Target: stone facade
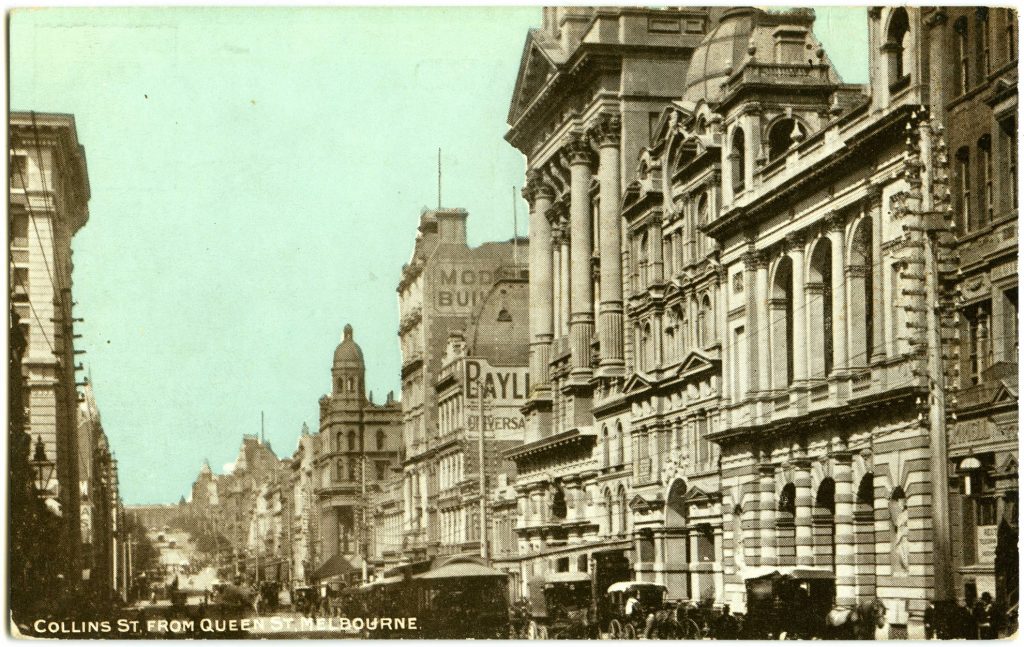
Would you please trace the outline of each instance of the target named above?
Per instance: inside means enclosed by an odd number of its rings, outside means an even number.
[[[333,391],[320,399],[320,425],[314,443],[313,473],[317,512],[317,533],[311,561],[319,567],[337,554],[347,559],[367,557],[370,543],[370,495],[386,484],[400,463],[402,406],[389,393],[385,402],[379,405],[368,396],[365,387],[365,365],[361,349],[355,341],[352,327],[346,324],[341,342],[335,350],[331,374]]]
[[[84,149],[79,142],[74,119],[72,115],[16,112],[9,115],[9,148],[10,158],[9,207],[11,271],[11,298],[27,343],[22,362],[26,430],[34,446],[41,439],[47,460],[55,462],[56,469],[47,489],[51,500],[59,505],[63,529],[59,540],[60,572],[68,583],[81,579],[81,545],[76,367],[74,342],[71,238],[88,222],[90,190]]]
[[[517,246],[527,247],[518,241],[485,243],[475,248],[468,247],[466,235],[467,211],[460,209],[437,209],[422,212],[410,263],[404,266],[398,288],[400,324],[398,333],[402,352],[403,483],[403,553],[412,561],[436,555],[441,531],[436,501],[438,490],[438,475],[430,446],[438,429],[438,395],[433,385],[439,373],[450,333],[465,330],[472,314],[486,298],[500,267],[512,265]]]

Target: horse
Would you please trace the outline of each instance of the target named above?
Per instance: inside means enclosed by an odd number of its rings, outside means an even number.
[[[830,631],[827,638],[838,640],[875,640],[875,628],[884,627],[886,619],[886,609],[883,603],[877,599],[863,601],[851,607],[834,607],[826,617],[826,625]]]

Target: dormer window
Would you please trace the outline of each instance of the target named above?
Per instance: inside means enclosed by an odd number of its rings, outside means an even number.
[[[910,57],[911,35],[908,14],[904,8],[897,8],[891,15],[886,42],[882,49],[888,61],[890,88],[897,89],[908,81],[912,64]]]

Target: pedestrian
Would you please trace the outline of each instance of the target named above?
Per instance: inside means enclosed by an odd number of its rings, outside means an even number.
[[[736,620],[731,613],[731,607],[727,604],[722,607],[720,616],[716,620],[713,631],[712,637],[721,640],[734,640],[738,638],[738,630]]]
[[[984,640],[991,640],[997,637],[994,607],[992,597],[988,591],[982,593],[981,598],[976,602],[973,615],[977,625],[977,638]]]

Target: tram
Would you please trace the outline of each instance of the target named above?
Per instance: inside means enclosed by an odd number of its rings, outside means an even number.
[[[490,568],[482,558],[469,555],[457,555],[396,567],[386,572],[383,579],[343,591],[345,614],[350,617],[415,618],[415,628],[378,628],[370,632],[370,637],[381,638],[463,639],[508,638],[510,630],[507,574]]]

